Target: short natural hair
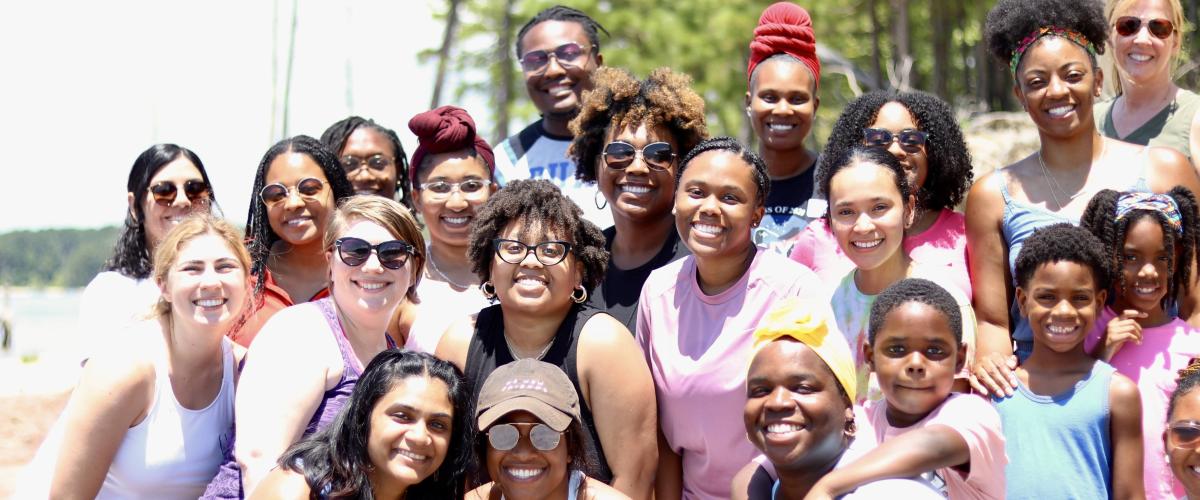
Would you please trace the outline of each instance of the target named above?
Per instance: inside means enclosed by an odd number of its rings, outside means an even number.
[[[961,312],[954,297],[940,285],[928,280],[917,278],[905,278],[890,286],[881,293],[872,305],[869,316],[868,335],[868,343],[873,346],[878,333],[882,329],[888,314],[903,305],[912,302],[924,304],[932,307],[945,316],[956,342],[962,342],[963,329]]]
[[[413,275],[407,298],[415,301],[417,288],[424,273],[425,255],[425,240],[414,217],[408,209],[394,200],[372,195],[356,195],[345,199],[333,213],[323,238],[323,245],[326,250],[333,252],[335,243],[349,228],[352,222],[359,219],[369,221],[385,229],[396,238],[413,246],[414,250],[410,258]]]
[[[170,269],[175,264],[183,245],[198,237],[209,234],[215,235],[225,243],[237,259],[248,279],[251,262],[249,253],[243,244],[243,237],[240,231],[225,220],[204,212],[198,212],[188,217],[173,228],[156,248],[154,255],[152,276],[155,282],[165,286]],[[171,304],[160,296],[150,315],[160,317],[171,313]]]
[[[1025,240],[1015,262],[1015,276],[1018,287],[1027,287],[1037,269],[1043,265],[1058,262],[1072,262],[1089,269],[1092,273],[1096,291],[1106,290],[1110,282],[1111,268],[1104,254],[1103,244],[1089,230],[1067,223],[1060,223],[1038,229]]]

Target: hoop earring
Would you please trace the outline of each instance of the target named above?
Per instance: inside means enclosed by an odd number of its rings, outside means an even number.
[[[484,296],[490,301],[494,301],[497,297],[494,285],[490,280],[482,283],[479,287]]]
[[[581,304],[587,301],[588,297],[588,292],[582,285],[578,285],[577,287],[572,290],[571,299],[577,304]]]
[[[607,200],[599,190],[597,190],[594,196],[594,204],[598,210],[602,210],[607,207]]]

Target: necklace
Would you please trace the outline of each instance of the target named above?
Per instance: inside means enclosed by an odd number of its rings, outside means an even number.
[[[1076,192],[1072,194],[1068,194],[1066,190],[1062,189],[1054,177],[1049,174],[1048,169],[1044,161],[1042,152],[1038,151],[1038,161],[1044,176],[1050,186],[1051,195],[1061,211],[1066,205],[1059,200],[1056,190],[1068,198],[1068,204],[1083,195],[1092,191],[1088,188],[1086,178],[1084,185]],[[1102,158],[1105,154],[1107,146],[1107,142],[1102,140],[1102,148],[1099,157]],[[1089,175],[1094,162],[1094,161],[1089,164]]]
[[[524,359],[522,357],[517,355],[516,350],[510,340],[506,333],[503,334],[508,351],[514,360]],[[553,344],[553,337],[535,358],[532,358],[539,361],[543,359]]]
[[[429,252],[428,262],[430,263],[432,269],[446,282],[457,288],[464,289],[468,289],[473,284],[468,284],[464,285],[456,282],[452,279],[438,267],[432,248]]]

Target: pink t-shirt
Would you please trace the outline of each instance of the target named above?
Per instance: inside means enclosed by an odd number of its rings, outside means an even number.
[[[1176,318],[1162,326],[1143,329],[1141,344],[1126,342],[1109,363],[1119,372],[1134,381],[1139,388],[1142,404],[1145,491],[1147,499],[1181,499],[1185,494],[1183,487],[1175,478],[1166,462],[1162,434],[1166,426],[1166,411],[1170,396],[1177,384],[1178,370],[1186,367],[1191,358],[1200,356],[1200,333],[1180,318]],[[1088,352],[1102,340],[1108,323],[1119,315],[1107,306],[1084,342]]]
[[[661,429],[670,448],[682,457],[684,499],[729,499],[731,478],[759,452],[746,438],[742,414],[745,403],[745,377],[751,353],[752,335],[760,320],[778,300],[791,296],[809,297],[815,307],[827,308],[827,296],[820,288],[818,279],[811,271],[782,256],[759,248],[745,275],[726,291],[710,296],[701,291],[697,282],[695,256],[685,257],[652,272],[643,287],[638,308],[636,335],[648,362],[656,388]]]
[[[956,431],[967,443],[969,450],[969,474],[964,474],[952,468],[942,468],[922,476],[936,484],[944,484],[948,499],[1004,499],[1006,490],[1005,471],[1008,461],[1005,451],[1005,441],[999,414],[990,403],[977,395],[952,393],[942,404],[922,420],[908,427],[897,428],[890,425],[886,415],[887,401],[868,402],[867,411],[873,436],[879,443],[912,430],[934,425],[944,425]]]
[[[971,300],[972,292],[966,257],[967,246],[964,215],[950,210],[942,210],[934,224],[920,234],[905,237],[903,244],[904,251],[914,262],[931,267],[946,267],[943,274]],[[853,262],[843,253],[825,220],[821,219],[807,225],[800,233],[790,256],[794,260],[814,270],[824,282],[835,283],[855,267]]]

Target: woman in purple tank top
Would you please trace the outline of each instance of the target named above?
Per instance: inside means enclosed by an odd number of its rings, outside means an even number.
[[[207,496],[220,497],[248,496],[285,450],[300,439],[327,426],[346,403],[365,365],[380,352],[395,345],[385,332],[395,309],[411,298],[424,268],[424,240],[410,212],[394,200],[371,196],[358,196],[347,199],[335,212],[323,240],[330,269],[330,297],[286,308],[267,321],[248,353],[235,401],[237,435],[232,458],[210,486]],[[241,492],[237,492],[237,475],[241,475]]]

